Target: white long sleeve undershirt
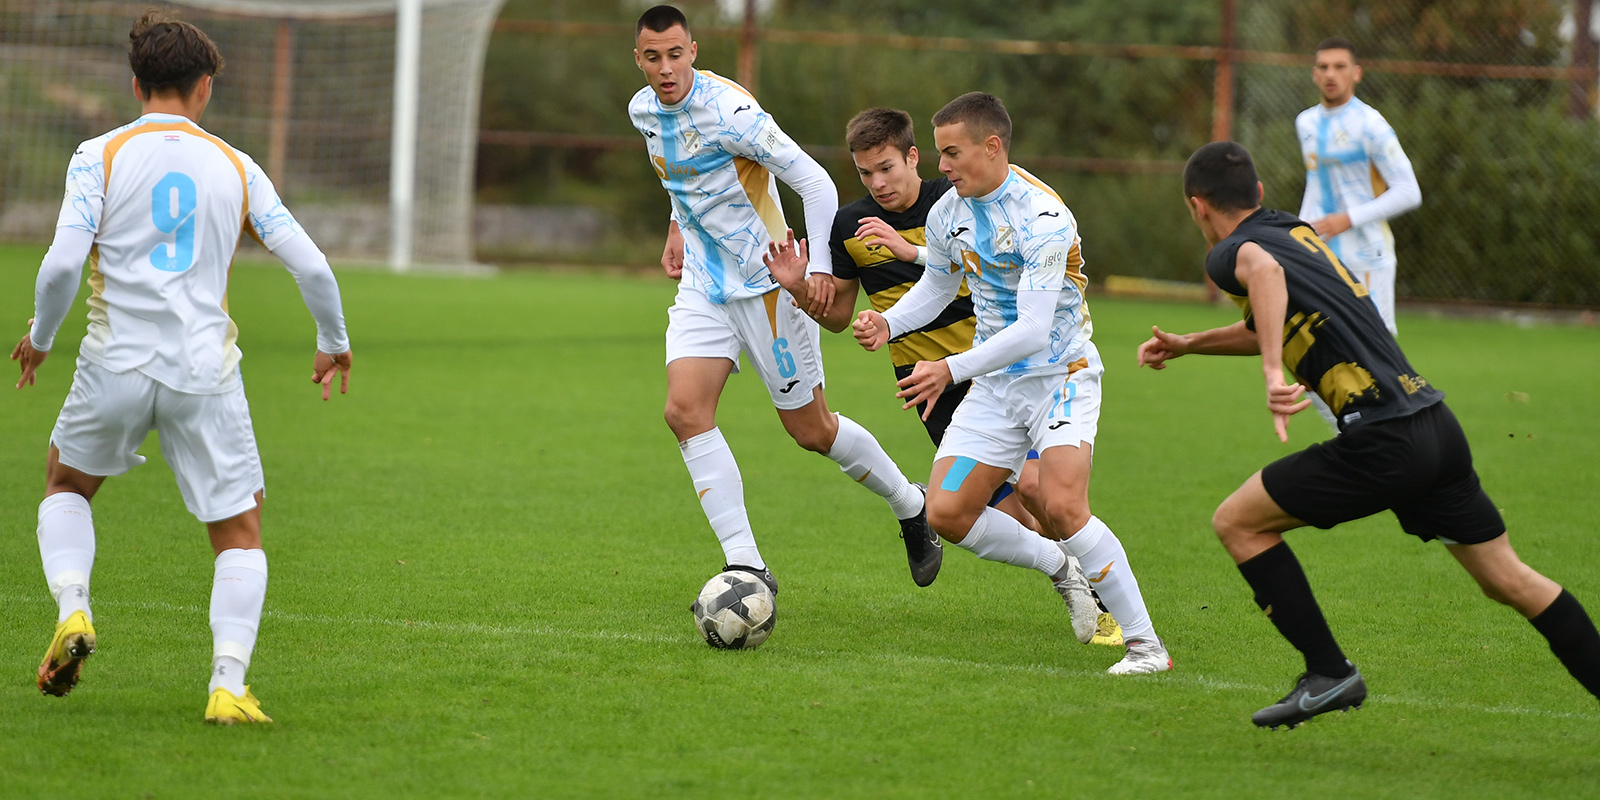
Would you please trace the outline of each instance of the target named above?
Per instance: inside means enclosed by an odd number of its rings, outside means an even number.
[[[945,359],[955,384],[1002,369],[1046,348],[1050,341],[1050,335],[1060,290],[1024,290],[1017,293],[1018,318],[993,336],[966,352],[953,355]]]
[[[799,195],[803,204],[809,261],[806,274],[833,274],[829,244],[832,224],[838,208],[837,190],[826,170],[808,154],[800,150],[797,157],[783,170],[774,170],[774,175]]]
[[[1347,213],[1352,227],[1357,227],[1376,221],[1389,219],[1419,207],[1422,201],[1421,191],[1413,170],[1409,169],[1395,170],[1394,176],[1384,175],[1385,179],[1391,181],[1385,191],[1379,194],[1371,200],[1351,208]]]
[[[53,346],[55,337],[69,313],[81,279],[84,265],[94,243],[94,233],[80,228],[61,227],[56,229],[54,241],[42,261],[35,288],[35,320],[30,332],[31,343],[35,350],[47,353]]]
[[[303,300],[317,324],[317,346],[319,351],[332,355],[342,354],[350,350],[342,307],[342,301],[337,281],[326,258],[308,234],[302,232],[272,251],[294,278],[300,289]]]

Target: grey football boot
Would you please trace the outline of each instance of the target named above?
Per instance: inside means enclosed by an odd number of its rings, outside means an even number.
[[[1256,726],[1276,729],[1282,725],[1291,729],[1320,714],[1336,711],[1342,712],[1352,708],[1359,709],[1367,696],[1367,688],[1361,675],[1352,663],[1350,676],[1335,678],[1308,672],[1301,674],[1293,690],[1276,703],[1253,713],[1252,720]]]
[[[926,485],[914,482],[914,486],[924,495],[924,507],[915,516],[900,520],[901,537],[904,541],[911,576],[918,587],[930,586],[935,580],[942,564],[942,541],[927,522],[926,495]]]

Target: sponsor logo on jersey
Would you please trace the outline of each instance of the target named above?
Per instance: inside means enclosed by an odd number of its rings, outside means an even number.
[[[736,108],[733,113],[737,114],[744,111],[748,110],[753,106],[747,105],[743,105]]]

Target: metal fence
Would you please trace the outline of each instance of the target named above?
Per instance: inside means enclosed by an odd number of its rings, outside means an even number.
[[[1272,205],[1296,211],[1306,177],[1293,130],[1293,117],[1319,99],[1310,77],[1313,46],[1325,36],[1342,35],[1357,43],[1366,75],[1357,94],[1388,117],[1417,170],[1424,206],[1393,221],[1400,263],[1398,293],[1405,299],[1600,307],[1600,129],[1595,116],[1596,56],[1587,1],[1491,0],[1290,3],[1283,0],[1221,0],[1209,3],[1018,3],[1009,15],[883,0],[783,3],[766,16],[720,17],[717,3],[688,1],[703,66],[738,78],[832,172],[845,198],[859,193],[841,135],[846,119],[869,104],[910,109],[927,144],[927,118],[949,97],[978,88],[1005,98],[1017,128],[1013,159],[1050,180],[1079,217],[1092,276],[1125,275],[1200,281],[1203,246],[1183,211],[1178,174],[1189,151],[1212,138],[1236,138],[1255,152]],[[613,214],[613,237],[657,244],[665,203],[621,108],[643,81],[629,60],[634,5],[618,8],[559,5],[497,23],[491,50],[479,166],[480,195],[552,203],[597,202]],[[510,113],[494,105],[530,66],[558,76],[572,101]]]

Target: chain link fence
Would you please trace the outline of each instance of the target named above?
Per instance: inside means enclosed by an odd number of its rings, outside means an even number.
[[[1296,210],[1306,178],[1293,125],[1295,114],[1319,101],[1307,65],[1317,41],[1339,35],[1356,44],[1365,73],[1356,95],[1382,113],[1393,126],[1416,171],[1424,205],[1392,222],[1398,256],[1397,295],[1405,299],[1600,306],[1600,129],[1595,122],[1593,73],[1573,72],[1572,64],[1595,59],[1592,44],[1585,57],[1573,18],[1579,4],[1560,2],[1434,2],[1424,0],[1366,3],[1332,0],[1319,3],[1243,2],[1237,11],[1237,47],[1257,53],[1289,53],[1307,57],[1304,64],[1245,63],[1238,73],[1236,136],[1255,153],[1271,205]]]

